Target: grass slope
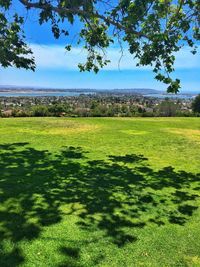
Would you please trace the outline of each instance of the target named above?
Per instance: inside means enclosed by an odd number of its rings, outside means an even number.
[[[96,119],[34,118],[0,119],[0,266],[6,267],[19,266],[68,266],[72,267],[93,266],[200,266],[200,125],[200,120],[196,118],[137,118],[133,119],[123,118]]]

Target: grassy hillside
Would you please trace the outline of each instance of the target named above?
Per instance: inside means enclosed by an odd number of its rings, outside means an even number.
[[[200,266],[200,118],[111,118],[107,119],[99,118],[66,119],[62,118],[21,118],[17,119],[0,119],[0,266],[68,266],[72,267],[93,266],[195,266]]]

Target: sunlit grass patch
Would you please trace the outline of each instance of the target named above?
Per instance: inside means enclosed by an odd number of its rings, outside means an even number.
[[[191,129],[177,128],[167,128],[164,130],[170,133],[179,135],[183,137],[185,137],[191,140],[200,142],[200,130],[195,129]]]
[[[196,267],[200,266],[200,257],[198,256],[187,256],[186,255],[185,260],[187,264],[187,266],[196,266]]]
[[[125,133],[131,135],[141,135],[148,134],[148,131],[139,130],[141,131],[135,130],[123,130],[120,132]]]
[[[84,132],[90,132],[98,130],[100,127],[96,125],[92,125],[82,124],[83,125],[75,124],[70,125],[72,126],[68,125],[67,124],[67,128],[65,125],[58,127],[49,127],[45,129],[33,129],[23,128],[18,130],[18,133],[28,133],[38,135],[63,135],[74,134],[78,134]]]

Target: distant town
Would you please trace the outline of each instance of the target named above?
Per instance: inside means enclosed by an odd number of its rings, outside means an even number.
[[[192,104],[193,100],[197,94],[192,93],[173,95],[167,94],[164,92],[151,89],[116,89],[110,90],[80,89],[52,89],[9,87],[0,87],[0,117],[7,117],[52,116],[81,117],[133,117],[142,116],[146,117],[165,116],[194,116],[192,109]]]

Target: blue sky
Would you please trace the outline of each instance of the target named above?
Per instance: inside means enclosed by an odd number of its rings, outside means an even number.
[[[56,41],[53,37],[49,25],[45,24],[41,26],[38,25],[35,12],[29,12],[29,15],[24,26],[26,37],[33,51],[36,60],[37,68],[35,72],[14,68],[0,69],[0,85],[14,85],[59,88],[93,88],[102,89],[125,88],[151,88],[163,90],[167,87],[161,83],[153,79],[154,75],[149,67],[139,68],[135,66],[136,62],[129,53],[125,49],[124,54],[119,66],[120,51],[119,47],[115,45],[108,50],[108,57],[112,62],[97,74],[85,72],[80,73],[77,66],[78,62],[84,62],[86,55],[81,47],[74,47],[71,52],[66,53],[64,47],[68,42],[72,42],[72,38],[67,40],[64,37]],[[194,56],[189,51],[190,48],[186,47],[176,55],[176,71],[173,76],[181,79],[182,85],[182,90],[191,91],[200,91],[200,53]],[[12,8],[25,13],[26,11],[18,4]],[[76,32],[80,25],[77,24],[70,29],[71,33]]]

